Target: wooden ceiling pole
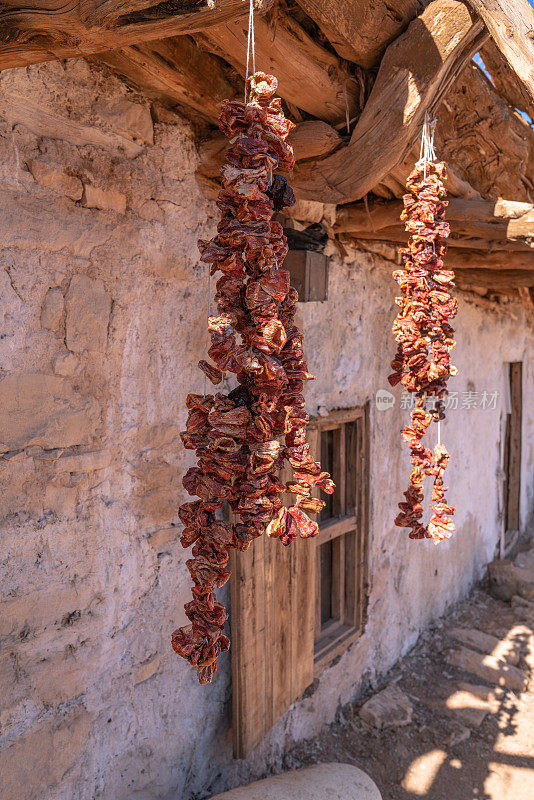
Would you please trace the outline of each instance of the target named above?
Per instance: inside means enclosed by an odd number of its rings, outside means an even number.
[[[527,0],[467,0],[484,22],[493,40],[514,72],[521,82],[522,91],[526,102],[534,103],[534,9]]]
[[[205,120],[216,125],[223,100],[241,98],[244,91],[241,87],[237,88],[239,81],[230,82],[219,59],[208,53],[203,52],[189,37],[180,36],[96,54],[97,59],[125,78],[127,82],[146,95],[171,107],[178,106],[185,116]]]
[[[497,92],[512,108],[517,108],[527,113],[534,121],[534,103],[530,99],[516,73],[509,67],[508,63],[495,43],[490,39],[481,50],[480,54]]]
[[[377,65],[387,45],[405,30],[411,20],[419,14],[428,4],[428,0],[365,0],[344,0],[344,2],[332,2],[332,0],[297,0],[303,11],[315,21],[340,56],[365,68],[369,68]]]
[[[249,7],[248,0],[200,0],[194,11],[176,11],[176,4],[158,3],[152,0],[72,0],[66,3],[61,0],[31,0],[23,5],[17,0],[8,0],[2,4],[0,15],[0,70],[63,58],[78,57],[172,36],[194,33],[247,14]],[[274,0],[260,0],[257,10],[259,15],[272,7]]]
[[[455,281],[460,289],[464,286],[481,286],[504,292],[511,289],[517,289],[521,287],[526,287],[530,288],[534,287],[534,270],[528,271],[510,269],[496,270],[484,269],[482,262],[479,269],[464,269],[460,267],[455,270]]]
[[[484,253],[503,253],[516,255],[520,253],[525,255],[523,266],[517,268],[534,269],[534,249],[523,240],[507,240],[505,232],[490,234],[497,238],[487,238],[484,231],[476,230],[477,225],[473,223],[474,230],[452,227],[452,235],[447,241],[449,252],[458,248],[468,252]],[[408,240],[408,236],[402,224],[374,232],[368,231],[361,234],[352,234],[365,239],[392,243],[404,246]],[[493,228],[498,226],[488,226]]]
[[[297,124],[288,136],[288,141],[293,148],[295,157],[297,161],[325,156],[329,154],[342,144],[342,139],[335,129],[328,124],[321,120],[309,120]],[[229,139],[221,134],[217,134],[199,144],[199,172],[206,177],[215,177],[219,175],[221,166],[224,160],[224,154],[229,145]]]
[[[495,200],[451,198],[448,205],[446,216],[453,229],[460,229],[467,232],[484,231],[489,240],[500,238],[514,240],[531,240],[534,246],[534,204],[524,203],[499,199]],[[378,202],[370,204],[366,207],[364,203],[347,204],[338,208],[335,228],[335,232],[345,232],[353,234],[377,233],[383,230],[400,224],[400,215],[403,209],[403,201],[392,201],[384,203]]]
[[[300,198],[330,203],[341,203],[360,198],[373,189],[403,158],[419,134],[425,111],[430,108],[435,108],[465,65],[488,37],[480,20],[474,21],[465,5],[454,0],[434,0],[387,49],[381,63],[376,81],[351,138],[350,144],[322,161],[307,168],[302,167],[295,173],[294,186]]]
[[[529,276],[534,275],[534,253],[517,252],[513,253],[505,253],[499,252],[493,253],[479,252],[457,249],[449,249],[446,257],[448,266],[454,270],[468,270],[474,272],[481,270],[486,274],[491,273],[496,273],[504,275],[511,270],[517,276],[523,275],[526,281],[526,285],[531,285]]]
[[[360,90],[347,65],[311,37],[292,17],[279,11],[276,17],[276,24],[271,27],[264,18],[257,18],[255,25],[255,40],[256,64],[259,69],[276,75],[278,82],[278,93],[287,101],[317,118],[332,123],[342,123],[348,115],[350,120],[360,113]],[[245,72],[248,28],[246,20],[237,19],[221,25],[212,26],[197,38],[202,47],[223,57],[243,76]]]

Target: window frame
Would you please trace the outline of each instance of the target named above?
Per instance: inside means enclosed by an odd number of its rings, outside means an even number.
[[[334,434],[333,454],[336,489],[333,497],[335,517],[321,522],[317,517],[320,531],[315,540],[315,631],[314,676],[318,677],[333,660],[344,653],[362,634],[367,620],[367,606],[369,587],[368,553],[369,549],[369,403],[362,406],[336,410],[326,415],[310,419],[308,435],[312,453],[320,461],[321,433],[332,430]],[[336,607],[336,617],[323,624],[321,620],[321,546],[329,542],[333,542],[332,587],[332,601]],[[347,423],[357,421],[353,463],[347,460]],[[347,489],[347,475],[352,475],[354,490],[353,499],[355,504],[354,513],[346,515]]]

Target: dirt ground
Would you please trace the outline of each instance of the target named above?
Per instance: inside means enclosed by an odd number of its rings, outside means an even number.
[[[427,800],[534,800],[534,784],[534,617],[495,599],[477,589],[470,598],[423,635],[414,650],[387,675],[386,680],[357,701],[341,710],[335,723],[325,729],[319,738],[301,743],[286,754],[285,770],[316,763],[332,761],[352,763],[364,770],[374,779],[382,793],[383,800],[410,800],[421,797]],[[481,646],[476,654],[470,646],[471,658],[483,662],[477,673],[451,665],[451,651],[463,650],[466,643],[458,640],[458,636],[482,639],[480,632],[496,637],[507,647],[512,646],[507,662],[515,665],[503,667],[517,677],[516,668],[529,677],[529,688],[523,693],[495,685],[509,678],[488,677],[491,671],[484,664],[496,665]],[[412,708],[412,719],[409,724],[380,730],[364,721],[358,713],[365,702],[383,688],[392,685],[401,689]]]

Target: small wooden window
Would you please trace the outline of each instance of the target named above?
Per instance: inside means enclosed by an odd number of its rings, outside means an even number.
[[[315,599],[315,671],[316,676],[350,645],[362,632],[366,618],[368,572],[367,567],[368,469],[368,426],[366,410],[359,408],[333,412],[325,417],[314,420],[310,433],[310,442],[324,469],[329,471],[336,485],[336,492],[327,498],[326,506],[319,516],[320,533],[316,540]]]
[[[331,472],[338,487],[321,514],[319,536],[311,540],[297,539],[287,548],[265,536],[257,538],[246,553],[231,552],[231,632],[234,756],[243,759],[253,750],[277,720],[313,681],[314,677],[361,634],[365,619],[367,587],[368,447],[368,410],[361,408],[333,412],[329,416],[313,420],[309,429],[309,440],[313,454],[322,457],[323,466]]]

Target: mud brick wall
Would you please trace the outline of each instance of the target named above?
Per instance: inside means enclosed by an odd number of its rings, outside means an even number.
[[[104,70],[76,60],[0,74],[0,770],[3,800],[172,800],[199,799],[280,766],[285,742],[311,735],[367,682],[386,670],[415,640],[426,624],[469,590],[493,555],[502,523],[500,456],[507,361],[524,360],[525,401],[522,517],[526,526],[533,503],[532,331],[520,306],[501,316],[462,301],[458,327],[456,391],[499,391],[495,410],[454,412],[442,433],[454,456],[450,469],[451,500],[458,508],[458,537],[441,547],[411,542],[391,524],[410,466],[398,433],[408,414],[398,406],[382,413],[373,405],[377,390],[387,388],[395,288],[388,264],[378,256],[354,252],[332,260],[328,301],[300,306],[311,370],[319,377],[308,393],[311,414],[371,401],[371,590],[368,626],[360,641],[323,675],[314,693],[293,706],[246,763],[231,760],[230,659],[225,657],[212,687],[198,687],[192,669],[170,652],[170,632],[185,620],[182,607],[190,591],[176,508],[185,497],[180,480],[192,460],[179,444],[187,391],[203,391],[203,377],[195,365],[206,349],[207,268],[199,264],[196,241],[214,234],[217,208],[202,196],[194,176],[197,158],[191,127],[177,115],[161,113]]]

